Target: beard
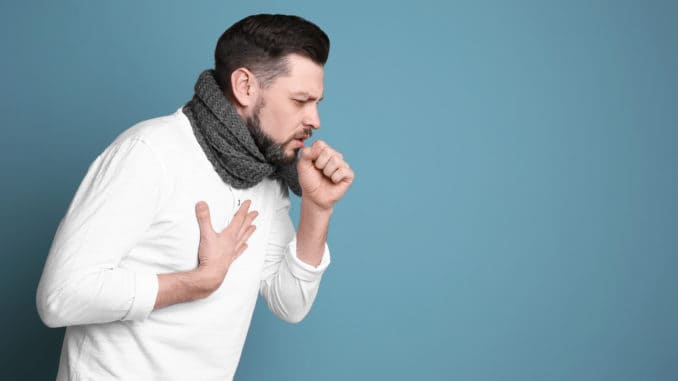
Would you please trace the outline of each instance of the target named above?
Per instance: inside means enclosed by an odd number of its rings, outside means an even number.
[[[295,138],[293,137],[282,143],[277,143],[267,134],[262,129],[259,115],[264,105],[263,99],[258,102],[253,111],[253,116],[245,118],[245,123],[252,136],[255,143],[269,164],[279,167],[287,166],[295,163],[300,148],[295,148],[293,153],[289,155],[285,155],[285,147]],[[304,131],[307,138],[312,135],[312,130],[308,128]]]

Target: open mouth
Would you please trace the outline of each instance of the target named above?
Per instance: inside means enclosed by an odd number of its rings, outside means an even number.
[[[302,136],[297,136],[293,138],[293,142],[297,143],[303,146],[305,141],[310,137],[307,135],[300,135]]]
[[[304,147],[305,143],[306,140],[311,137],[312,133],[311,129],[306,129],[308,130],[305,130],[301,133],[293,137],[290,142],[293,145],[298,148]]]

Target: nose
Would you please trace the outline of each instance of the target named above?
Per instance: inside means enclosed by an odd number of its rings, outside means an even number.
[[[317,104],[312,103],[307,107],[307,111],[305,116],[304,123],[307,126],[314,129],[320,129],[320,119]]]

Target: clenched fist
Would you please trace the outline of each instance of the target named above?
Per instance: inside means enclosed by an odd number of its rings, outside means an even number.
[[[331,209],[336,202],[343,196],[353,181],[354,177],[354,173],[344,159],[342,154],[332,148],[321,140],[317,140],[309,147],[305,147],[301,152],[300,158],[297,164],[298,177],[302,190],[302,198],[323,209]]]

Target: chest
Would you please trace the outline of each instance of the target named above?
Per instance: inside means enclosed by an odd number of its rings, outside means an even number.
[[[200,201],[206,202],[209,208],[212,226],[216,232],[220,232],[228,226],[239,207],[246,200],[252,200],[250,210],[256,210],[259,214],[255,222],[257,229],[248,241],[248,248],[233,264],[229,271],[231,277],[256,277],[262,268],[275,205],[275,186],[271,180],[266,180],[249,189],[236,189],[224,183],[212,167],[193,166],[176,172],[174,185],[168,198],[164,201],[152,224],[128,258],[130,262],[156,272],[161,273],[194,270],[198,264],[198,250],[200,239],[200,234],[195,212],[195,204]]]

